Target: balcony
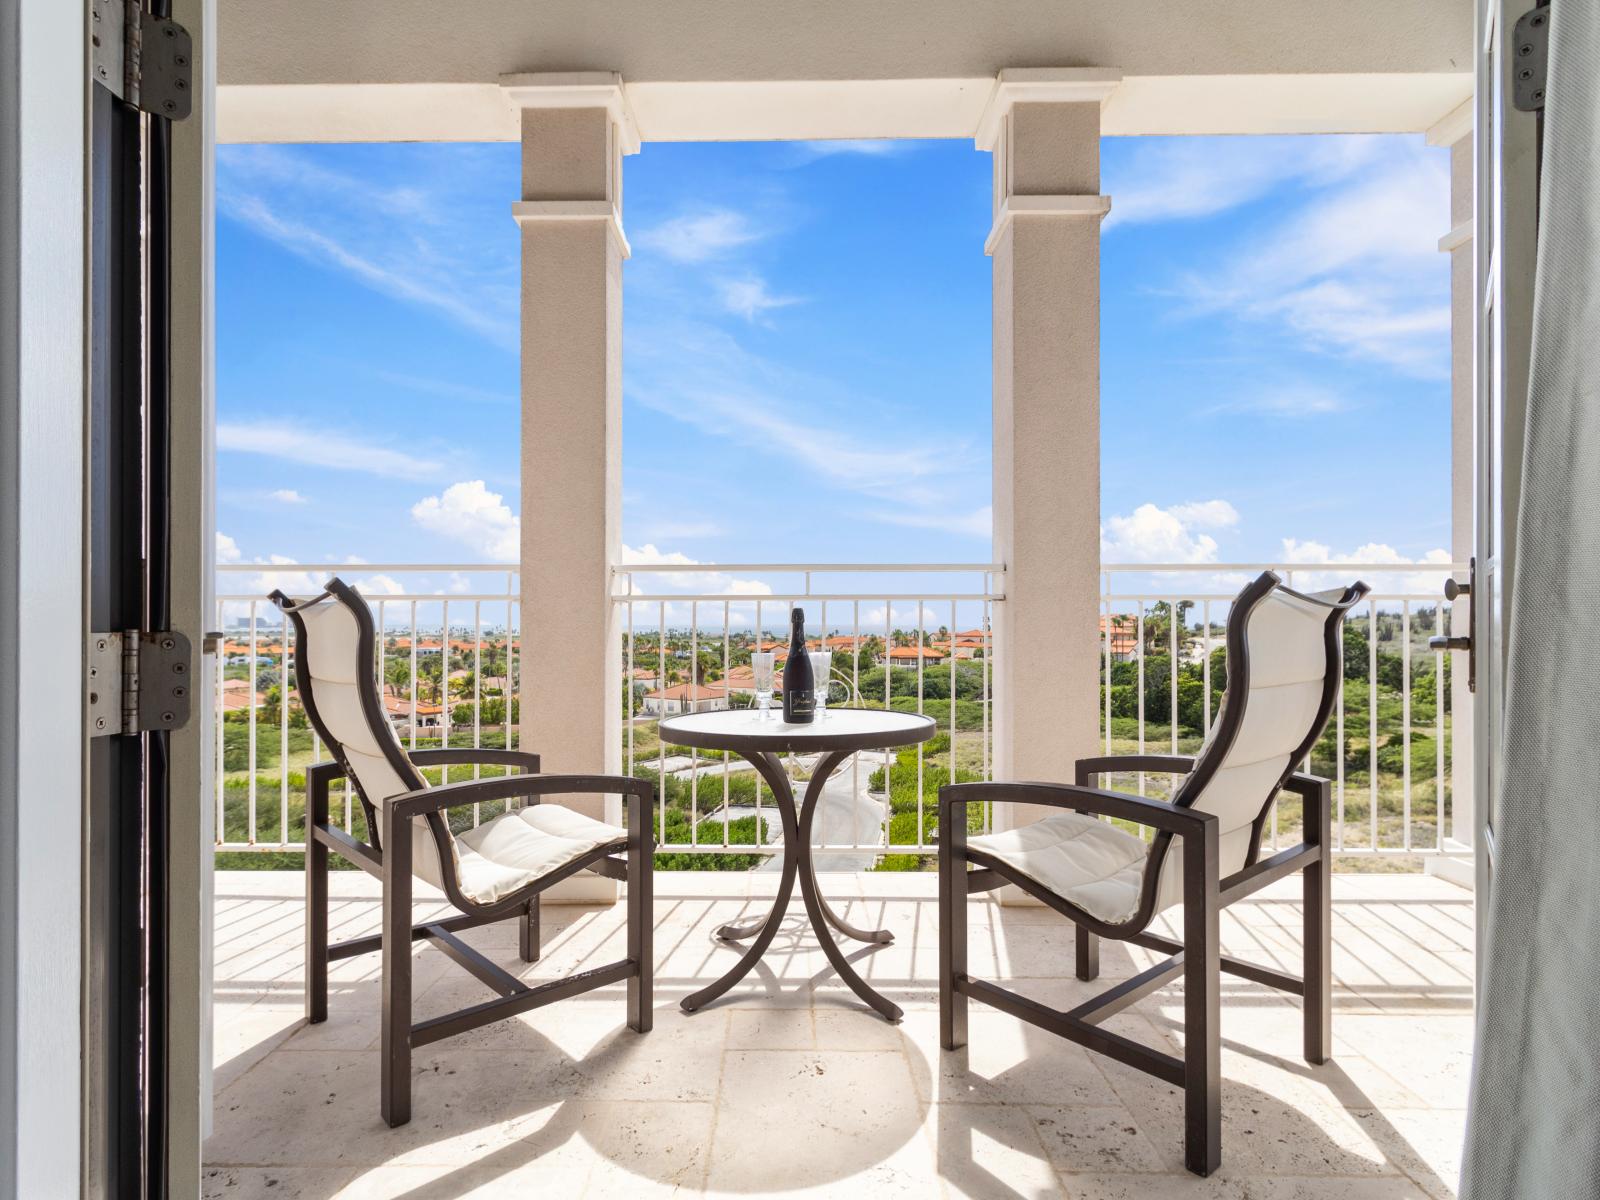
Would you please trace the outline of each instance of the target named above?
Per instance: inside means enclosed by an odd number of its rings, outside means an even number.
[[[392,1131],[377,1116],[379,973],[373,955],[333,965],[328,1023],[302,1023],[302,899],[299,873],[222,871],[216,880],[215,1126],[206,1146],[205,1197],[355,1197],[748,1195],[753,1194],[1106,1198],[1139,1196],[1436,1198],[1454,1196],[1472,1040],[1472,894],[1419,874],[1339,874],[1334,887],[1335,1059],[1314,1069],[1300,1060],[1298,1005],[1272,990],[1227,976],[1223,984],[1224,1168],[1208,1181],[1184,1172],[1178,1091],[995,1012],[975,1009],[972,1048],[955,1054],[938,1049],[934,877],[926,873],[826,873],[822,885],[848,918],[896,930],[898,941],[853,960],[869,981],[908,1011],[898,1028],[867,1014],[831,972],[796,910],[760,968],[722,1004],[686,1017],[676,1001],[726,968],[736,953],[713,938],[718,924],[760,913],[777,876],[761,872],[663,872],[657,877],[657,1027],[642,1039],[623,1027],[621,992],[611,988],[445,1042],[418,1056],[415,1119]],[[1053,913],[985,902],[971,907],[973,971],[1004,974],[1029,994],[1062,1007],[1100,987],[1071,979],[1072,930]],[[547,906],[544,959],[524,967],[510,927],[467,935],[482,952],[532,981],[618,957],[623,917],[615,908]],[[1227,953],[1294,972],[1299,966],[1298,892],[1280,884],[1224,914]],[[428,947],[414,959],[419,1018],[461,1006],[489,994]],[[1167,989],[1113,1019],[1109,1026],[1158,1046],[1181,1030],[1182,996]],[[363,873],[335,876],[335,937],[378,929],[378,891]],[[1101,962],[1106,979],[1132,974],[1152,956],[1107,943]]]
[[[1223,981],[1224,1170],[1204,1182],[1183,1171],[1181,1099],[1174,1089],[990,1010],[973,1010],[985,1033],[959,1054],[938,1049],[933,799],[942,781],[992,774],[997,733],[991,678],[1012,646],[992,635],[1005,575],[987,564],[618,567],[613,595],[625,686],[618,758],[628,772],[665,781],[655,913],[656,1029],[644,1039],[627,1032],[616,987],[444,1042],[418,1057],[415,1120],[392,1131],[377,1116],[378,961],[371,957],[333,964],[328,1023],[303,1024],[302,880],[298,871],[220,869],[216,889],[215,1126],[206,1148],[206,1196],[520,1195],[535,1185],[576,1195],[751,1194],[1018,1196],[1454,1196],[1472,1040],[1473,895],[1443,878],[1471,801],[1451,775],[1452,707],[1427,635],[1448,628],[1449,607],[1417,566],[1338,566],[1377,585],[1348,633],[1344,692],[1311,767],[1335,780],[1335,1060],[1316,1068],[1299,1059],[1299,1001],[1231,975]],[[851,964],[908,1014],[897,1028],[861,1012],[794,909],[761,966],[717,1006],[686,1016],[676,1002],[723,972],[736,956],[714,929],[761,912],[777,887],[770,794],[725,758],[663,747],[645,701],[674,678],[694,681],[729,705],[748,701],[724,680],[796,602],[806,608],[814,640],[832,639],[836,672],[856,702],[927,711],[942,727],[930,750],[856,756],[821,823],[822,889],[847,920],[895,930],[896,943],[856,951]],[[378,663],[401,738],[412,746],[515,744],[521,646],[515,573],[502,568],[380,565],[353,569],[402,579],[406,592],[372,597],[383,633]],[[1193,751],[1212,719],[1225,661],[1219,637],[1234,579],[1269,564],[1103,566],[1101,734],[1109,750]],[[304,764],[323,754],[308,730],[276,718],[288,641],[252,567],[227,568],[218,601],[237,678],[217,700],[219,866],[298,865]],[[972,905],[972,969],[1062,1008],[1104,986],[1072,978],[1072,929],[1052,912],[985,901]],[[471,931],[467,941],[530,983],[615,958],[625,930],[619,907],[547,905],[542,960],[522,965],[510,927]],[[1292,878],[1223,913],[1225,953],[1293,973],[1300,965],[1299,895]],[[475,1001],[481,988],[425,943],[413,963],[418,1019]],[[1123,1012],[1107,1027],[1176,1051],[1183,1017],[1181,989],[1167,988]],[[377,931],[379,892],[364,873],[333,877],[335,938]],[[1102,976],[1124,979],[1154,962],[1150,951],[1107,942]],[[1274,841],[1293,838],[1299,812],[1286,800],[1270,826]],[[1161,780],[1128,775],[1117,786],[1158,795]],[[1275,564],[1309,588],[1321,566]],[[894,646],[934,651],[890,657]]]

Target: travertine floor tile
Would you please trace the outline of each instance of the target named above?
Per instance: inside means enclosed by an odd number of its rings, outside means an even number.
[[[935,876],[828,874],[821,886],[847,920],[896,933],[884,948],[839,941],[855,968],[907,1011],[897,1026],[867,1010],[832,971],[796,899],[766,959],[730,995],[696,1015],[683,1014],[676,1001],[731,968],[743,950],[714,937],[720,924],[766,913],[777,881],[774,872],[658,876],[655,1030],[644,1038],[627,1030],[621,984],[472,1032],[416,1053],[413,1122],[393,1131],[378,1119],[379,956],[340,961],[330,971],[330,1021],[312,1028],[303,1024],[303,877],[262,871],[218,877],[215,1048],[217,1105],[204,1185],[206,1200],[582,1196],[861,1196],[1229,1200],[1453,1200],[1471,1048],[1471,896],[1439,880],[1408,876],[1338,876],[1335,885],[1335,1059],[1315,1068],[1302,1061],[1299,999],[1232,977],[1223,977],[1224,1167],[1207,1181],[1182,1170],[1182,1095],[1173,1088],[973,1002],[968,1047],[948,1054],[938,1046]],[[1051,910],[974,898],[968,905],[971,971],[1062,1009],[1155,962],[1155,952],[1102,942],[1100,979],[1089,985],[1072,979],[1073,929]],[[514,922],[467,932],[466,940],[519,977],[536,982],[624,955],[622,907],[545,905],[540,962],[520,963]],[[1224,915],[1226,952],[1298,974],[1301,958],[1300,895],[1288,880]],[[418,1018],[484,1000],[491,994],[427,943],[412,958]],[[1184,993],[1180,981],[1109,1020],[1106,1029],[1181,1055]],[[375,933],[380,909],[373,881],[347,872],[332,880],[335,938]],[[418,904],[418,917],[444,910],[432,896]],[[1156,931],[1179,932],[1172,912]]]

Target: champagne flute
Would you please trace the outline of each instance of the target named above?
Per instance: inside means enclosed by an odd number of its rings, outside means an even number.
[[[751,659],[754,687],[759,715],[758,720],[768,720],[773,691],[775,664],[775,653],[770,651],[753,653]]]
[[[826,709],[831,671],[832,655],[828,650],[821,651],[809,651],[808,655],[812,668],[816,698],[815,705],[818,714],[823,713]]]

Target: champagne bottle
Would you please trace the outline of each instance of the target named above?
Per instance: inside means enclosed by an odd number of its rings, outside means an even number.
[[[796,724],[812,723],[815,715],[815,682],[806,644],[803,609],[796,607],[791,611],[791,634],[789,650],[783,671],[783,715],[785,723]]]

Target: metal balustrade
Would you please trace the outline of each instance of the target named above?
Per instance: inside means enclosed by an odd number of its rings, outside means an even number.
[[[690,703],[717,708],[753,704],[752,689],[728,678],[761,644],[787,643],[789,607],[806,608],[808,637],[836,649],[834,677],[857,703],[932,713],[941,727],[935,742],[894,753],[862,753],[835,780],[836,801],[818,816],[819,849],[843,864],[913,867],[933,852],[937,786],[949,779],[988,779],[994,762],[994,665],[1010,648],[992,637],[996,605],[1004,603],[1004,568],[993,564],[628,564],[615,567],[613,598],[623,666],[622,761],[625,772],[657,779],[664,791],[656,833],[663,853],[719,856],[689,863],[744,866],[773,849],[779,822],[761,780],[735,757],[663,746],[655,732],[674,683],[696,684]],[[1246,579],[1269,567],[1305,588],[1361,576],[1376,588],[1348,627],[1367,636],[1366,675],[1345,673],[1367,689],[1366,715],[1357,725],[1342,686],[1334,718],[1310,765],[1336,779],[1336,847],[1345,854],[1426,854],[1447,850],[1446,813],[1454,798],[1447,744],[1452,720],[1443,653],[1416,647],[1430,632],[1446,632],[1448,605],[1438,588],[1458,564],[1200,564],[1103,564],[1101,571],[1101,733],[1107,752],[1154,749],[1193,754],[1216,715],[1222,635],[1232,595]],[[401,740],[408,746],[517,746],[516,695],[522,649],[516,569],[485,564],[256,564],[219,566],[218,627],[224,630],[214,703],[217,848],[230,851],[298,851],[306,766],[327,757],[294,699],[291,631],[266,594],[273,587],[308,592],[335,570],[365,589],[380,628],[377,669]],[[1424,736],[1412,721],[1419,687],[1432,675],[1431,759],[1412,753]],[[1170,780],[1132,775],[1115,783],[1151,795],[1166,794]],[[1288,805],[1269,827],[1273,845],[1294,830],[1298,813]],[[361,810],[346,787],[343,822],[360,833]],[[1163,669],[1168,721],[1150,708]],[[1398,687],[1369,687],[1398,658]],[[1199,683],[1198,721],[1183,721]],[[496,814],[475,810],[454,819],[476,823]],[[800,776],[811,766],[802,757],[788,764]],[[456,766],[455,779],[481,770]]]

